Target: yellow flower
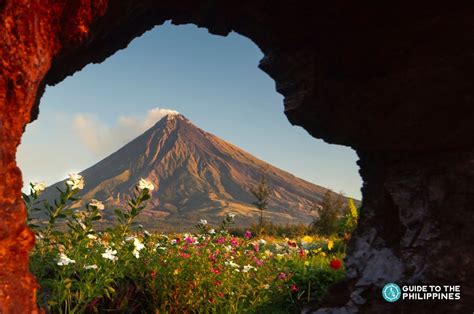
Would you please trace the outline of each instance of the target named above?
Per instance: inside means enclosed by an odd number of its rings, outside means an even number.
[[[301,239],[302,242],[309,243],[313,242],[313,237],[307,235],[305,236]]]
[[[326,257],[326,253],[325,252],[321,252],[320,255],[324,257]]]
[[[179,269],[175,269],[173,273],[173,275],[178,275],[179,273]]]
[[[305,261],[304,264],[305,266],[309,266],[310,264],[310,262],[309,261]]]
[[[332,249],[334,246],[334,242],[331,240],[329,240],[327,244],[327,246],[328,250],[332,250]]]

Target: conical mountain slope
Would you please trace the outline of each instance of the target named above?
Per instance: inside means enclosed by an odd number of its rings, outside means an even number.
[[[264,216],[276,223],[287,223],[310,222],[312,213],[308,212],[313,202],[319,201],[327,190],[319,186],[309,183],[258,159],[239,148],[197,127],[182,115],[167,115],[144,133],[111,155],[80,173],[85,177],[86,186],[80,193],[84,202],[93,198],[103,201],[109,209],[119,206],[124,207],[136,184],[140,178],[145,178],[153,182],[156,188],[152,194],[152,198],[147,207],[138,220],[148,228],[165,230],[174,229],[182,230],[194,225],[202,218],[212,223],[218,223],[226,213],[235,213],[238,225],[248,225],[256,222],[259,212],[252,204],[255,199],[249,191],[249,186],[256,184],[259,180],[263,169],[272,192],[268,209]],[[64,180],[48,188],[43,196],[48,199],[52,198],[57,186],[64,186]],[[105,222],[112,220],[112,211],[106,211]],[[82,205],[76,202],[73,207]]]

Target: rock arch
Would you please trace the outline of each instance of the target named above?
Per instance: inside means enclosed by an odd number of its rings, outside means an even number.
[[[474,204],[474,88],[474,8],[470,1],[393,3],[370,1],[278,1],[256,0],[234,1],[200,0],[170,1],[124,0],[22,1],[2,0],[0,6],[0,161],[0,312],[35,312],[35,280],[28,272],[28,253],[35,239],[25,225],[25,213],[21,198],[21,174],[15,162],[15,153],[26,124],[37,117],[39,100],[46,84],[54,85],[91,62],[100,62],[147,30],[170,19],[176,24],[193,23],[219,35],[235,31],[253,40],[265,54],[259,66],[275,80],[277,91],[284,95],[285,112],[291,123],[301,125],[312,135],[328,142],[351,146],[359,153],[364,196],[360,227],[351,240],[347,263],[349,280],[336,287],[331,297],[319,306],[342,311],[386,312],[392,310],[409,310],[420,303],[387,304],[380,298],[380,288],[387,280],[403,283],[461,284],[462,301],[450,304],[422,303],[424,309],[450,310],[473,309],[474,295],[473,240]]]

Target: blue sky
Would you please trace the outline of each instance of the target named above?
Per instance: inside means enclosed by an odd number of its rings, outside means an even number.
[[[275,91],[274,81],[256,66],[263,55],[257,46],[248,39],[234,33],[226,37],[215,36],[193,25],[175,26],[167,23],[146,33],[132,42],[127,49],[119,51],[102,63],[90,65],[54,87],[48,87],[41,101],[39,119],[28,126],[18,153],[18,161],[23,173],[25,182],[43,180],[49,185],[64,178],[70,171],[80,171],[92,165],[138,135],[166,111],[153,108],[177,110],[198,126],[240,147],[259,158],[311,182],[360,198],[361,181],[356,163],[357,157],[353,150],[346,147],[326,144],[322,140],[314,139],[303,129],[290,124],[283,112],[283,97]]]

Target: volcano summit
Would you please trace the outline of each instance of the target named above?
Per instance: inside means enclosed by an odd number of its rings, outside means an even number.
[[[248,187],[257,184],[264,168],[267,183],[271,190],[268,209],[264,213],[266,219],[276,223],[309,223],[313,214],[309,211],[313,203],[321,200],[327,189],[300,179],[257,158],[237,147],[197,127],[181,114],[168,114],[144,133],[101,161],[80,173],[85,179],[85,187],[78,195],[82,200],[72,204],[73,209],[94,198],[102,201],[106,206],[104,217],[104,225],[113,221],[113,208],[126,206],[128,197],[133,193],[136,184],[141,177],[150,180],[156,187],[146,208],[140,215],[137,220],[151,230],[177,230],[188,229],[202,218],[212,223],[219,223],[227,213],[235,213],[238,226],[244,226],[256,222],[259,211],[251,204],[255,200]],[[42,196],[47,199],[52,199],[57,193],[55,187],[64,187],[64,180],[48,188]]]

